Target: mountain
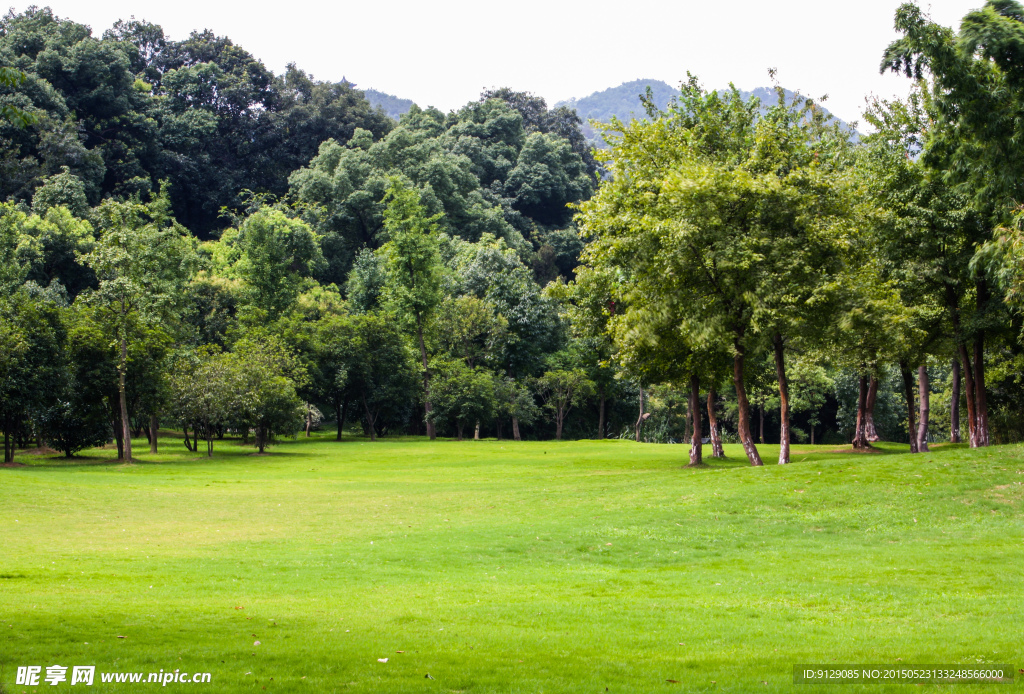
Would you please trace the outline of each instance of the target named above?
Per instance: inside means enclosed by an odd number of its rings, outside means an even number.
[[[598,134],[588,123],[590,119],[608,123],[614,115],[624,122],[647,117],[639,97],[650,87],[655,105],[660,109],[664,109],[672,98],[679,94],[679,90],[660,80],[639,79],[580,98],[558,102],[555,106],[565,106],[575,109],[584,122],[582,130],[587,139],[593,141],[596,146],[605,146]],[[759,98],[763,104],[775,104],[777,97],[775,89],[770,87],[760,87],[751,91],[739,90],[743,99],[748,100],[753,97]],[[798,93],[784,88],[786,101],[790,102]],[[852,132],[855,139],[858,135],[849,125],[840,119],[836,119],[839,124]],[[829,111],[822,107],[826,114],[831,115]]]
[[[405,99],[372,89],[363,90],[366,98],[374,108],[380,108],[384,110],[387,115],[395,120],[399,120],[402,114],[406,113],[410,109],[414,102],[409,99]]]

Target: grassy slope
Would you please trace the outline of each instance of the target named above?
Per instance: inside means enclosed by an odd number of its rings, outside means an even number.
[[[523,442],[332,441],[312,439],[281,445],[262,458],[233,443],[219,443],[214,461],[193,457],[176,443],[130,467],[97,458],[73,463],[22,456],[28,467],[0,470],[3,546],[0,568],[0,686],[13,693],[16,665],[96,665],[98,671],[180,669],[214,673],[206,691],[353,692],[492,692],[830,691],[828,687],[792,684],[792,665],[799,662],[1012,663],[1024,668],[1021,650],[1024,448],[1006,447],[975,451],[951,447],[920,456],[898,455],[896,446],[874,455],[833,454],[825,448],[798,447],[793,466],[752,469],[740,461],[739,447],[726,447],[730,460],[707,469],[685,469],[687,447],[609,442]],[[843,685],[843,691],[921,691],[911,686]],[[97,685],[96,691],[136,691],[139,685]],[[956,691],[988,689],[995,685],[957,685]]]

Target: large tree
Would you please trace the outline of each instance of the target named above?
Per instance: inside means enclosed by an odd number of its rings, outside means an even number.
[[[388,273],[385,288],[386,302],[400,315],[411,319],[421,358],[424,413],[428,437],[432,440],[436,437],[431,412],[429,357],[425,339],[426,325],[441,300],[441,282],[443,270],[439,251],[440,233],[437,223],[440,215],[428,216],[418,192],[396,177],[392,179],[388,188],[384,227],[387,241],[379,250],[386,263]]]
[[[184,284],[192,272],[193,247],[187,232],[170,217],[169,202],[166,197],[156,197],[149,203],[107,201],[98,211],[102,233],[93,251],[85,256],[85,262],[97,275],[98,287],[86,293],[85,300],[99,309],[97,315],[113,332],[116,352],[119,408],[124,440],[124,459],[132,460],[131,433],[126,389],[129,343],[137,335],[139,324],[173,321],[180,308]]]
[[[582,227],[596,239],[585,256],[592,264],[616,269],[625,279],[617,284],[623,300],[637,306],[682,304],[680,328],[695,349],[712,351],[726,342],[733,355],[733,384],[737,395],[739,437],[752,465],[762,464],[750,429],[750,408],[745,382],[745,365],[749,351],[768,339],[775,349],[781,399],[787,399],[783,353],[786,341],[801,332],[803,305],[819,303],[841,268],[848,211],[842,188],[835,183],[836,172],[842,169],[845,147],[844,133],[827,127],[813,103],[779,104],[762,114],[758,100],[745,101],[736,89],[722,95],[704,91],[692,77],[665,114],[651,108],[652,122],[614,123],[608,162],[615,177],[583,208]],[[783,445],[779,462],[788,462],[788,445]],[[788,418],[784,416],[784,441],[788,441]]]

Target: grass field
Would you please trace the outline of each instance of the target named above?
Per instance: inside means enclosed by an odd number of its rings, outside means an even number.
[[[326,436],[276,445],[266,457],[234,442],[217,442],[215,459],[198,458],[168,438],[160,454],[126,466],[112,461],[113,450],[94,451],[83,459],[20,455],[24,467],[0,469],[3,551],[0,561],[0,691],[144,691],[158,684],[101,684],[99,672],[210,672],[211,684],[168,684],[166,690],[225,692],[729,692],[922,691],[921,685],[793,685],[794,663],[1010,664],[1024,669],[1024,447],[942,448],[914,457],[891,445],[874,454],[837,453],[826,447],[797,446],[792,466],[747,467],[739,447],[727,447],[727,461],[687,470],[687,447],[619,442],[428,442],[421,439],[335,442]],[[16,686],[17,666],[96,665],[95,686]],[[924,685],[939,691],[1018,691],[1023,670],[1013,684]]]

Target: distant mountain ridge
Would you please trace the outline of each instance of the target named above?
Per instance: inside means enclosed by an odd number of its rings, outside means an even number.
[[[414,103],[411,99],[405,99],[373,89],[364,89],[363,92],[367,100],[375,108],[381,108],[390,117],[395,120],[399,120],[402,115],[408,111]]]
[[[608,123],[614,115],[624,122],[648,117],[639,97],[650,87],[655,105],[660,109],[664,109],[672,98],[679,95],[679,90],[660,80],[639,79],[591,94],[585,97],[557,102],[555,106],[566,106],[574,109],[584,122],[583,129],[584,135],[590,140],[596,140],[595,144],[603,146],[597,133],[589,123],[589,119]],[[739,90],[744,101],[756,96],[765,104],[775,104],[777,97],[775,89],[770,87],[760,87],[750,91]],[[788,102],[797,96],[796,92],[784,88],[785,97]],[[856,132],[845,122],[837,118],[837,122],[852,132],[856,138]],[[828,115],[832,115],[823,105],[822,110]]]
[[[624,122],[647,117],[639,97],[650,87],[654,101],[659,109],[665,109],[672,98],[679,95],[679,89],[661,80],[638,79],[582,97],[557,102],[554,107],[565,106],[574,109],[583,121],[582,129],[584,136],[598,146],[603,146],[603,142],[590,124],[590,120],[609,122],[614,115]],[[366,98],[374,108],[381,108],[390,117],[397,121],[415,103],[411,100],[402,98],[373,89],[363,89]],[[739,90],[744,101],[756,96],[765,104],[774,104],[777,97],[773,87],[759,87],[751,91]],[[855,139],[859,136],[848,123],[837,118],[837,122],[852,132]],[[798,93],[784,89],[787,102],[792,100]],[[822,106],[824,113],[832,115],[826,107]],[[727,91],[721,88],[720,93]]]

